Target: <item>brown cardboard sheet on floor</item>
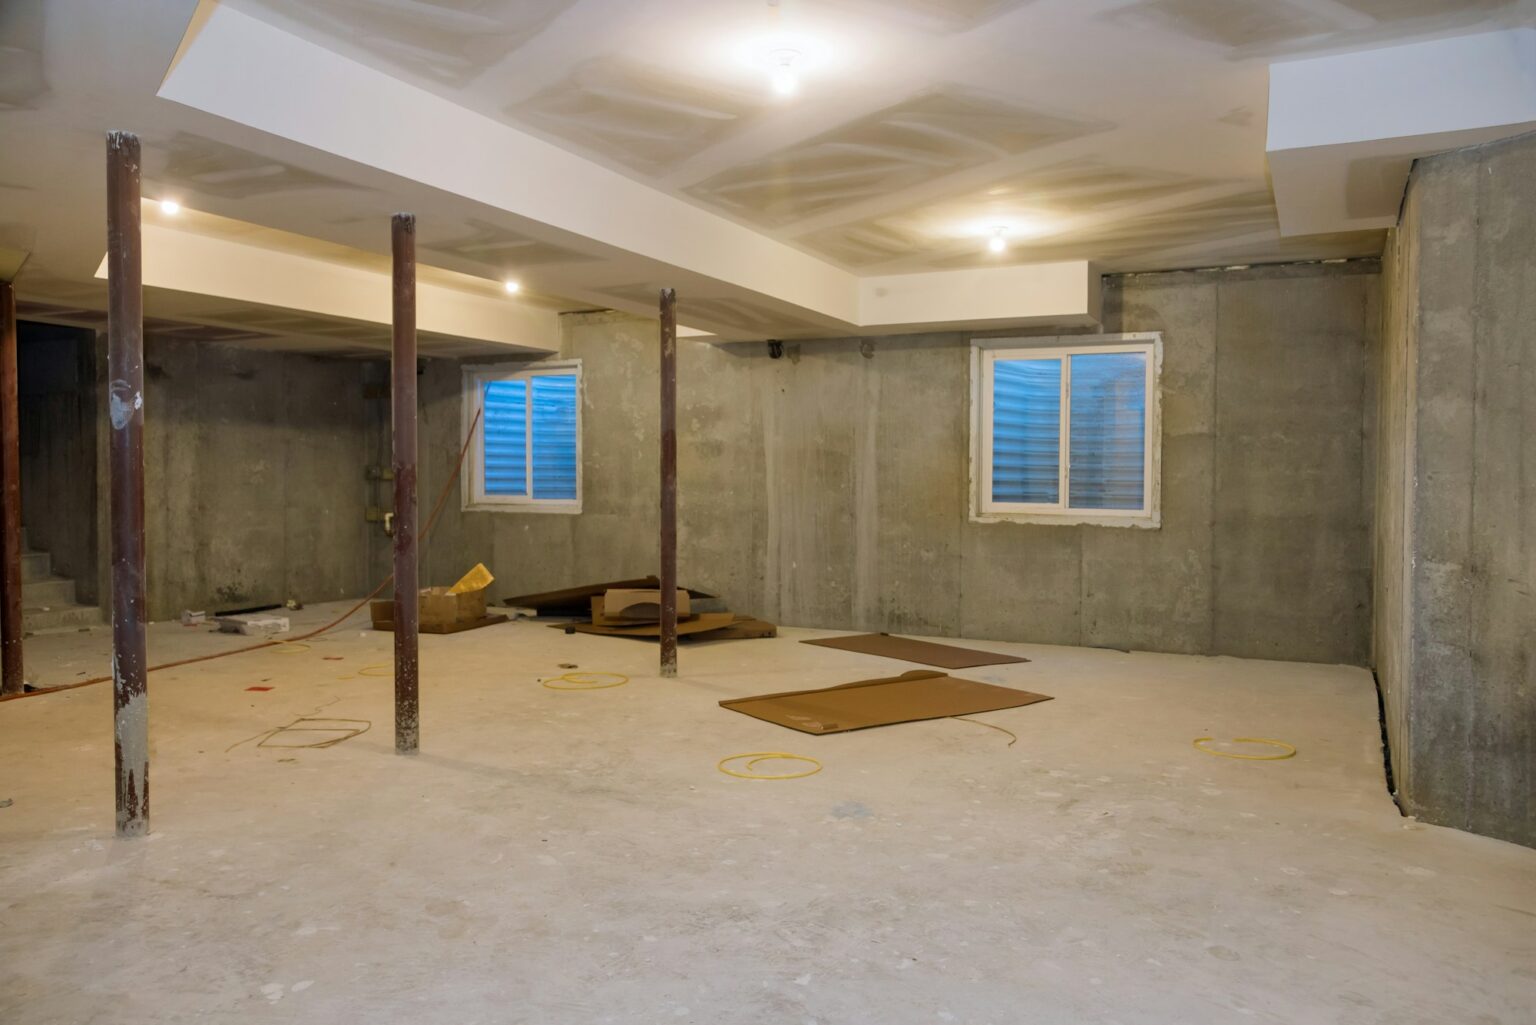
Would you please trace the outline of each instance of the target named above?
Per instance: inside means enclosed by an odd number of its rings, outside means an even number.
[[[535,609],[540,616],[571,616],[582,617],[587,615],[591,598],[603,595],[610,589],[659,588],[659,578],[653,575],[645,577],[611,581],[585,585],[553,591],[514,596],[501,600],[504,606]],[[695,589],[687,588],[687,592],[692,600],[712,599],[716,596]]]
[[[626,623],[621,625],[615,621],[605,619],[600,621],[549,624],[553,628],[569,631],[601,635],[638,637],[656,639],[660,634],[660,623]],[[702,613],[688,620],[678,622],[677,631],[679,637],[725,629],[732,626],[737,618],[733,613]]]
[[[721,707],[809,734],[829,734],[892,724],[989,712],[1051,700],[1049,696],[958,678],[930,670],[914,670],[898,676],[853,682],[829,688],[777,693],[720,701]]]
[[[999,653],[965,648],[885,634],[863,634],[801,641],[803,643],[875,655],[949,669],[960,669],[1003,664],[1028,663],[1030,659]]]

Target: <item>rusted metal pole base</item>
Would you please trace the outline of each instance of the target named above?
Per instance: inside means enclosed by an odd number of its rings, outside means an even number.
[[[13,284],[0,281],[0,533],[4,534],[0,541],[0,694],[20,694],[24,688],[23,634],[21,555],[21,527],[16,305]]]
[[[145,555],[143,430],[143,338],[140,212],[140,142],[136,135],[114,131],[107,136],[108,282],[109,286],[108,375],[112,606],[117,834],[123,837],[141,836],[149,832],[149,768],[144,575]]]
[[[676,677],[678,670],[677,641],[677,450],[676,414],[676,290],[666,289],[660,293],[660,346],[661,352],[660,415],[661,419],[660,500],[660,672],[663,677]]]
[[[397,753],[416,753],[419,743],[419,664],[418,660],[419,592],[417,534],[417,378],[415,217],[401,212],[392,219],[393,290],[392,399],[392,439],[394,486],[394,636],[395,732]]]

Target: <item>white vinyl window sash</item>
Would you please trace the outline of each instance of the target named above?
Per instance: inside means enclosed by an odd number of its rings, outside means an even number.
[[[1160,523],[1160,334],[980,340],[973,347],[972,518],[983,521],[1013,521],[1155,527]]]
[[[504,364],[463,368],[463,421],[465,428],[475,422],[474,434],[461,476],[464,509],[530,512],[580,513],[582,496],[582,385],[580,361],[566,361],[518,369]]]

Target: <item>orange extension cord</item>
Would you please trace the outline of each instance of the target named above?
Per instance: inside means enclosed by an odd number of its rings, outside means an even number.
[[[334,629],[355,614],[391,584],[393,576],[392,572],[375,589],[335,620],[311,632],[280,640],[267,641],[221,652],[151,666],[145,672],[151,672],[194,664],[220,658],[308,640]],[[419,539],[424,540],[430,533],[460,472],[482,412],[477,410],[453,471],[436,501]],[[110,681],[114,677],[107,675],[50,688],[41,689],[0,697],[1,702],[50,694]]]

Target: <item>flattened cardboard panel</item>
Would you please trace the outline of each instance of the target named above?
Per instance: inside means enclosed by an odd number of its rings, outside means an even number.
[[[659,622],[661,617],[661,593],[659,589],[611,589],[600,599],[602,612],[611,619],[634,622]],[[677,589],[676,613],[679,618],[688,618],[691,614],[690,599],[685,589]],[[594,622],[596,617],[599,599],[594,598]]]
[[[803,643],[880,656],[951,669],[1030,662],[1028,658],[953,646],[884,634],[866,634],[801,641]]]
[[[591,610],[590,601],[593,597],[600,597],[612,588],[658,588],[660,582],[658,577],[652,576],[596,583],[558,590],[515,596],[504,599],[502,605],[537,609],[539,616],[588,616]],[[689,588],[687,592],[692,600],[712,599],[716,596]]]
[[[829,688],[779,693],[720,701],[722,707],[802,732],[820,735],[900,723],[996,711],[1053,699],[1049,696],[953,677],[933,671],[911,671],[900,676],[858,681]]]
[[[654,639],[660,636],[660,623],[653,623],[618,626],[609,624],[611,620],[604,623],[588,623],[550,624],[551,627],[571,631],[610,636],[624,636]],[[733,626],[737,616],[728,613],[704,613],[691,620],[678,623],[677,631],[679,637],[719,630]]]
[[[775,624],[748,616],[738,615],[730,625],[720,629],[711,631],[700,637],[698,641],[771,638],[777,636],[777,629]]]

